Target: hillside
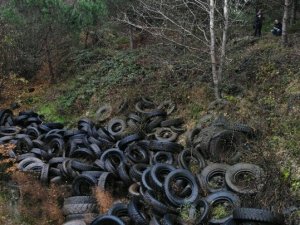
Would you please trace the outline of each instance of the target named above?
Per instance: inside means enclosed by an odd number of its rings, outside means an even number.
[[[226,68],[224,72],[223,97],[227,103],[222,107],[210,105],[214,100],[211,82],[209,63],[202,63],[196,71],[189,67],[189,61],[182,61],[185,56],[178,56],[174,61],[181,60],[182,64],[177,68],[169,61],[156,63],[157,56],[161,52],[155,52],[156,45],[145,45],[133,50],[120,47],[124,41],[121,37],[114,44],[116,49],[100,48],[87,49],[74,53],[75,63],[69,64],[67,69],[69,73],[75,73],[70,77],[62,77],[54,84],[47,81],[48,71],[45,65],[34,79],[28,80],[12,75],[4,81],[1,93],[1,108],[9,108],[11,103],[18,102],[21,107],[15,110],[15,114],[23,110],[32,109],[45,116],[46,120],[64,123],[68,127],[75,127],[79,118],[89,118],[96,120],[95,114],[98,108],[104,104],[111,104],[115,110],[125,98],[131,103],[140,97],[147,97],[156,102],[172,99],[178,105],[174,116],[184,118],[186,130],[190,130],[206,115],[218,116],[223,115],[231,121],[247,124],[259,132],[258,138],[249,142],[250,149],[243,157],[244,162],[253,163],[264,166],[267,170],[268,176],[268,182],[263,192],[253,197],[246,197],[247,207],[254,207],[271,208],[278,213],[298,206],[298,210],[287,218],[288,224],[293,225],[299,223],[300,170],[300,74],[299,66],[300,58],[300,33],[299,24],[290,29],[289,47],[281,47],[279,38],[266,33],[260,38],[247,37],[230,41],[229,45]],[[25,223],[23,217],[18,221],[12,220],[11,216],[2,214],[2,209],[0,215],[0,224],[39,224],[39,218],[27,220],[30,215],[30,210],[24,210]],[[3,195],[0,199],[0,210],[6,203]],[[51,189],[42,194],[52,196],[55,190]],[[28,209],[36,206],[27,204]],[[55,224],[50,222],[44,224]],[[42,200],[38,198],[37,202]]]

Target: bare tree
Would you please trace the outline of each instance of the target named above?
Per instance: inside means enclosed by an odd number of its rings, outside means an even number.
[[[212,70],[212,78],[214,85],[215,99],[221,100],[221,90],[220,86],[222,81],[223,68],[225,64],[226,54],[227,35],[229,27],[229,0],[215,1],[217,0],[195,0],[191,1],[185,0],[137,0],[131,7],[136,17],[134,21],[124,12],[122,17],[119,20],[137,28],[147,31],[153,35],[163,38],[181,47],[186,51],[192,52],[196,55],[200,55],[207,54],[210,58]],[[207,61],[203,57],[202,61]]]
[[[215,9],[216,5],[215,4],[215,0],[210,0],[209,14],[210,18],[210,52],[212,68],[212,73],[214,85],[215,92],[215,96],[218,101],[220,98],[219,81],[220,75],[220,73],[218,77],[217,70],[216,49],[216,45],[215,28]]]
[[[289,8],[290,4],[290,0],[285,0],[284,5],[283,21],[282,26],[282,43],[283,45],[287,45],[288,41],[287,26],[288,22]]]

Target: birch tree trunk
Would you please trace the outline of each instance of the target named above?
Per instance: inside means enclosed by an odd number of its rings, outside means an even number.
[[[224,0],[224,6],[223,10],[224,20],[223,37],[222,38],[221,53],[219,66],[218,71],[218,78],[220,84],[222,81],[223,66],[224,64],[226,53],[226,48],[227,38],[229,23],[228,3],[228,0]]]
[[[287,45],[288,39],[287,28],[288,18],[289,10],[290,0],[285,0],[284,5],[283,24],[282,22],[282,43],[283,45]]]
[[[220,93],[219,80],[217,71],[216,52],[216,42],[214,26],[215,24],[215,6],[216,8],[215,0],[210,0],[209,3],[210,3],[209,6],[210,26],[210,52],[212,68],[212,72],[214,87],[214,91],[216,100],[220,100],[221,98]]]

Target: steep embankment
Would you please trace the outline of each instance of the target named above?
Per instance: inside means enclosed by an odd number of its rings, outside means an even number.
[[[223,108],[210,108],[209,104],[213,99],[211,85],[205,81],[211,79],[206,75],[189,75],[175,72],[174,68],[166,66],[156,66],[155,61],[146,54],[146,49],[135,50],[134,52],[97,50],[91,51],[83,51],[77,54],[77,63],[74,67],[83,68],[72,77],[53,85],[45,83],[43,78],[29,82],[13,77],[7,80],[2,94],[5,101],[0,107],[6,107],[12,102],[21,102],[21,109],[32,108],[45,115],[48,120],[54,120],[67,123],[71,127],[79,117],[93,117],[98,107],[105,103],[111,103],[114,108],[125,98],[132,100],[140,96],[147,96],[157,102],[171,98],[179,105],[176,114],[185,118],[187,128],[193,127],[201,117],[207,114],[217,115],[221,113],[234,121],[247,123],[260,131],[260,139],[250,143],[251,151],[244,156],[244,161],[268,166],[272,181],[266,186],[266,191],[259,195],[245,200],[249,202],[248,206],[254,206],[267,207],[271,205],[277,210],[283,210],[291,206],[299,196],[300,184],[299,148],[300,144],[300,73],[299,69],[300,53],[299,33],[293,33],[290,38],[291,46],[284,48],[280,46],[278,38],[269,36],[259,39],[247,38],[233,41],[230,45],[224,80],[224,97],[229,103]],[[202,65],[204,71],[209,72],[209,65]]]

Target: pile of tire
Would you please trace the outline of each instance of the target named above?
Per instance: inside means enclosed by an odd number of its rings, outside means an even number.
[[[165,101],[160,104],[156,104],[147,98],[141,98],[131,107],[125,100],[116,111],[117,117],[111,118],[112,107],[108,105],[101,107],[96,113],[96,123],[88,119],[82,119],[78,121],[77,129],[65,129],[62,123],[45,123],[43,116],[31,111],[20,112],[18,116],[14,116],[11,110],[0,110],[0,144],[11,143],[16,145],[15,149],[9,155],[17,161],[19,170],[38,174],[42,183],[67,184],[72,184],[72,197],[66,198],[62,209],[66,219],[65,225],[99,225],[109,224],[113,225],[134,224],[138,225],[155,224],[187,224],[186,218],[189,224],[229,224],[235,216],[234,209],[239,210],[241,203],[238,194],[254,194],[260,191],[264,182],[264,171],[257,165],[239,163],[229,166],[238,160],[247,139],[254,136],[253,129],[245,125],[229,125],[221,117],[208,126],[199,126],[188,133],[186,147],[179,143],[178,137],[185,132],[183,125],[184,121],[180,118],[170,118],[177,106],[171,101]],[[94,188],[117,195],[125,195],[129,201],[114,204],[107,214],[99,215],[96,200],[92,196]],[[231,213],[221,218],[212,218],[212,208],[224,202],[231,207]],[[250,174],[254,180],[250,187],[239,187],[235,181],[243,173]],[[241,221],[241,212],[237,221]]]

